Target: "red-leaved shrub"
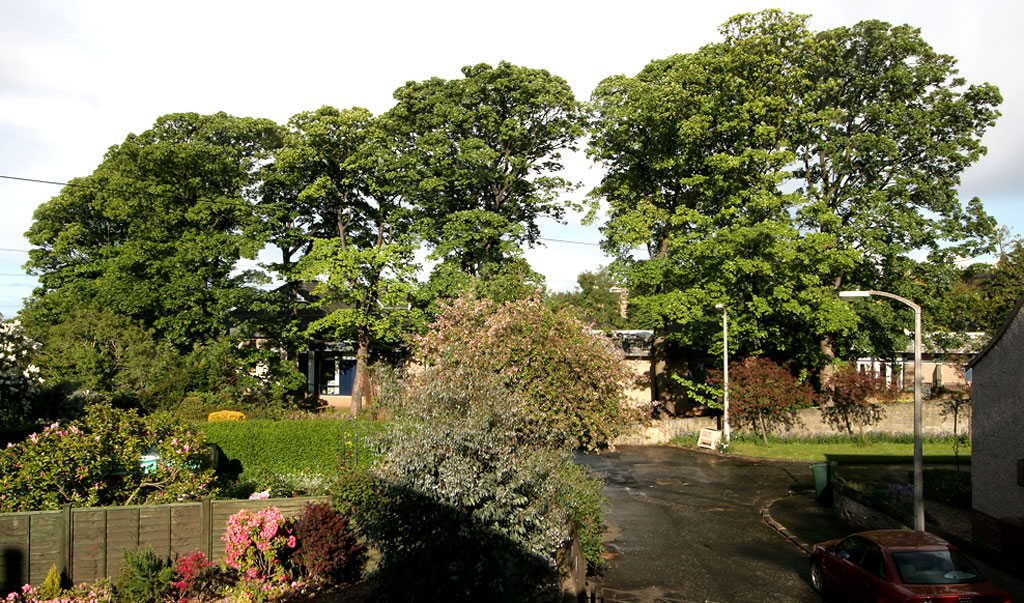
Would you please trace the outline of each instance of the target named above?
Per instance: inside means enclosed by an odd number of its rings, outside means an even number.
[[[357,539],[348,518],[327,504],[315,504],[311,503],[306,505],[305,509],[294,525],[295,532],[299,544],[293,558],[299,565],[303,574],[309,582],[332,582],[349,583],[359,579],[365,562],[365,550],[357,543]]]

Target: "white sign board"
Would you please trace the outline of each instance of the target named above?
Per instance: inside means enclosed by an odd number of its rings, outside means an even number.
[[[708,429],[701,429],[697,447],[713,449],[717,449],[721,443],[721,439],[722,435],[720,430]]]

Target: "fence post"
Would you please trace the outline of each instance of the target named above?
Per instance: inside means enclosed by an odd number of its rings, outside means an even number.
[[[212,508],[210,495],[201,497],[200,517],[199,521],[200,525],[200,543],[208,559],[212,561],[213,557],[213,541],[212,518]]]
[[[59,539],[59,571],[68,577],[66,579],[73,581],[72,571],[73,545],[72,522],[72,508],[70,503],[64,503],[61,508],[61,515]]]

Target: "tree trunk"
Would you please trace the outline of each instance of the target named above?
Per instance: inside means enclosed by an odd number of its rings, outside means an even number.
[[[350,412],[354,417],[362,410],[366,378],[366,369],[369,353],[369,337],[364,329],[360,329],[357,338],[358,338],[356,358],[356,368],[351,399],[351,405]]]
[[[824,335],[819,342],[819,349],[827,360],[819,375],[820,385],[821,391],[827,395],[828,389],[828,385],[835,373],[835,360],[836,356],[833,343],[830,337]]]
[[[769,446],[767,435],[767,431],[763,411],[758,410],[758,417],[763,440],[766,446]]]

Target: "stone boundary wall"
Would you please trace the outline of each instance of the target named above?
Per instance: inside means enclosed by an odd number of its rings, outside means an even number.
[[[719,429],[719,416],[703,416],[665,419],[653,421],[617,438],[614,443],[618,445],[654,445],[667,443],[675,436],[695,433],[705,428]],[[898,434],[913,434],[913,402],[898,402],[883,405],[882,419],[866,428],[866,432]],[[797,410],[797,422],[793,426],[774,429],[772,433],[784,437],[810,437],[845,433],[823,421],[819,407]],[[944,414],[941,401],[923,401],[922,414],[922,430],[925,435],[953,435],[953,414]],[[970,409],[963,410],[957,422],[957,431],[962,434],[970,434]],[[738,431],[734,425],[733,432]]]

